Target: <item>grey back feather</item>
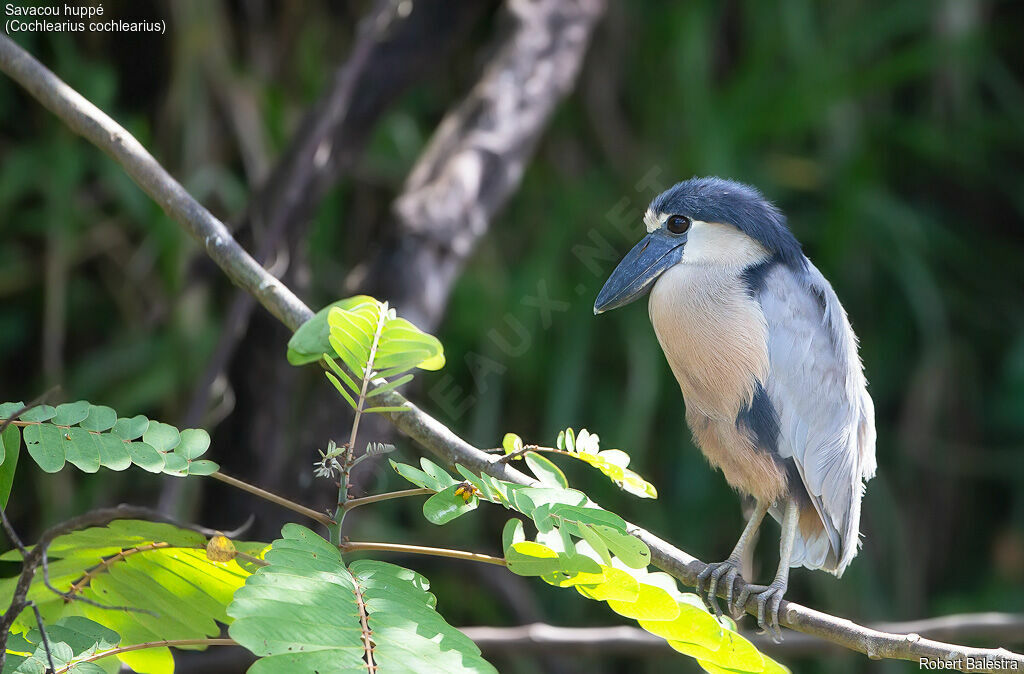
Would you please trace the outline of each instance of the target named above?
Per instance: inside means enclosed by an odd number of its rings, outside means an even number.
[[[808,261],[805,269],[777,263],[768,272],[756,294],[768,324],[770,371],[767,391],[779,418],[778,452],[783,459],[791,458],[824,525],[823,535],[808,540],[798,535],[791,564],[824,569],[840,575],[856,554],[859,544],[860,505],[865,483],[876,471],[873,403],[867,391],[856,340],[846,314],[832,288],[815,266]]]

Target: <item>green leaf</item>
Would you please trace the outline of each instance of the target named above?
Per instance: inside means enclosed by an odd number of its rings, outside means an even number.
[[[570,525],[587,524],[597,524],[610,527],[622,533],[626,533],[626,523],[622,518],[614,513],[595,507],[576,506],[559,503],[551,505],[551,515],[562,520],[564,525],[569,526],[576,536],[576,526]]]
[[[347,309],[374,299],[369,297],[360,295],[336,301],[328,305],[319,311],[296,330],[288,343],[287,359],[290,364],[298,366],[314,362],[320,359],[324,353],[332,352],[329,341],[330,329],[327,320],[330,310],[335,307]]]
[[[506,455],[522,450],[524,445],[522,439],[517,435],[513,433],[506,433],[503,438],[502,443],[502,447]]]
[[[69,616],[47,626],[47,638],[55,666],[64,667],[100,652],[115,648],[120,642],[120,635],[113,631],[95,622],[80,616]],[[20,673],[42,674],[49,667],[45,648],[41,644],[41,634],[36,628],[28,632],[26,641],[29,647],[36,646],[32,655],[21,662],[13,672]],[[84,673],[105,674],[105,670],[97,664],[89,663],[81,663],[74,666],[70,671],[80,674]]]
[[[98,471],[101,462],[99,445],[94,434],[80,427],[72,427],[63,432],[63,445],[66,460],[84,472],[89,473],[94,473]]]
[[[591,558],[572,552],[558,552],[561,568],[555,573],[542,575],[541,579],[551,585],[559,587],[569,587],[579,585],[589,585],[602,582],[606,579],[601,570],[601,566]]]
[[[131,442],[125,444],[126,450],[132,462],[148,472],[158,473],[163,471],[165,463],[164,455],[159,452],[149,444],[144,442]]]
[[[213,461],[205,460],[195,460],[188,463],[188,474],[203,476],[210,475],[219,470],[219,465]]]
[[[0,509],[6,509],[14,479],[20,454],[21,438],[18,426],[10,425],[0,436],[0,459],[2,463],[0,467]]]
[[[78,424],[88,417],[90,410],[90,405],[87,401],[81,400],[76,402],[62,404],[57,406],[54,417],[50,420],[54,425],[61,426],[70,426]]]
[[[422,510],[425,518],[433,524],[443,525],[477,508],[479,499],[471,493],[467,497],[463,496],[464,487],[456,483],[433,495],[424,502]]]
[[[235,619],[228,630],[233,638],[260,658],[248,671],[255,674],[329,672],[366,672],[363,620],[358,599],[362,599],[368,632],[364,636],[373,642],[373,659],[380,672],[495,672],[471,641],[452,627],[435,610],[436,601],[425,578],[410,570],[377,561],[361,560],[346,568],[337,548],[304,527],[289,523],[266,555],[269,565],[258,570],[236,594],[227,612]]]
[[[115,435],[126,441],[131,441],[141,437],[148,429],[150,422],[144,415],[138,415],[132,418],[122,418],[117,420],[113,427],[111,432]]]
[[[525,576],[540,576],[557,573],[562,570],[563,564],[559,557],[558,553],[547,546],[531,541],[522,541],[513,544],[505,550],[505,557],[509,570],[518,575]]]
[[[650,632],[669,641],[678,641],[692,643],[714,651],[720,647],[725,632],[717,619],[702,607],[698,607],[682,602],[678,602],[680,611],[679,615],[674,620],[660,621],[642,620],[638,621],[641,627]]]
[[[324,360],[337,378],[350,390],[353,395],[358,395],[361,391],[361,385],[354,380],[342,367],[338,365],[334,358],[324,353]]]
[[[669,621],[674,620],[680,615],[680,607],[677,601],[666,591],[660,587],[640,582],[638,589],[638,595],[636,600],[631,602],[616,600],[607,600],[608,605],[614,611],[622,616],[639,620],[658,621]]]
[[[88,416],[81,423],[81,427],[87,430],[97,432],[102,432],[110,430],[115,424],[117,420],[116,412],[111,407],[90,405]]]
[[[421,369],[435,371],[441,369],[445,363],[442,345],[437,338],[424,332],[404,318],[396,317],[388,321],[381,337],[381,342],[378,348],[385,362],[392,354],[411,351],[417,354],[415,366]],[[382,368],[387,366],[382,364]]]
[[[442,468],[425,457],[421,457],[420,462],[422,469],[435,480],[437,484],[442,486],[442,489],[458,483],[456,480]]]
[[[599,437],[582,429],[577,440],[574,436],[570,427],[564,434],[559,436],[559,449],[563,446],[570,456],[597,468],[623,490],[642,498],[657,498],[657,489],[631,469],[627,468],[630,458],[627,453],[617,449],[598,451]]]
[[[0,420],[10,419],[25,406],[21,400],[16,402],[12,402],[0,403]]]
[[[103,635],[108,644],[115,637],[70,617],[82,616],[120,635],[121,646],[163,639],[198,639],[219,636],[220,625],[230,622],[225,608],[250,574],[237,561],[213,562],[207,558],[205,537],[195,532],[160,523],[119,519],[108,526],[77,531],[56,538],[48,549],[50,581],[60,591],[73,591],[83,597],[108,606],[128,606],[149,612],[112,610],[77,602],[68,602],[44,586],[41,569],[37,571],[28,592],[28,598],[37,604],[47,625],[62,624],[87,635]],[[19,579],[14,577],[0,580],[0,602],[9,603]],[[265,544],[236,541],[234,545],[239,551],[258,556]],[[20,615],[14,626],[20,631],[34,627],[34,615],[29,611]],[[155,654],[143,659],[152,662],[167,662],[163,655]],[[20,557],[16,550],[2,556],[6,561]],[[134,659],[122,657],[125,662],[140,662]]]
[[[24,428],[23,435],[26,447],[30,455],[45,473],[58,473],[65,465],[65,453],[61,431],[56,426],[46,424],[28,426]]]
[[[204,454],[208,450],[211,441],[208,432],[202,429],[187,429],[180,432],[180,444],[173,450],[187,460],[196,459]]]
[[[612,562],[609,549],[601,536],[600,536],[593,530],[592,525],[585,524],[577,526],[577,529],[581,538],[586,541],[604,564],[611,565]]]
[[[437,492],[441,491],[450,485],[447,482],[443,483],[439,480],[423,471],[407,464],[399,463],[389,459],[390,464],[400,475],[410,482],[422,488],[425,488]]]
[[[111,470],[120,471],[129,467],[132,462],[126,443],[118,437],[114,435],[105,433],[96,436],[96,441],[98,445],[101,465]],[[162,465],[162,457],[160,460]]]
[[[56,409],[48,405],[39,405],[20,415],[20,420],[34,422],[43,422],[52,419],[56,413]]]
[[[761,672],[765,671],[766,658],[745,638],[731,631],[723,630],[721,638],[714,649],[696,643],[685,641],[669,640],[669,644],[673,649],[699,660],[701,665],[707,664],[718,668],[714,669],[706,667],[707,671],[719,672],[724,667],[728,671],[753,672]]]
[[[29,422],[24,431],[25,443],[30,455],[45,472],[58,472],[67,462],[88,473],[93,473],[104,467],[114,470],[124,470],[134,463],[150,473],[166,472],[173,475],[210,474],[218,469],[214,462],[203,462],[190,470],[188,465],[208,450],[210,442],[209,434],[201,429],[187,429],[181,432],[171,425],[151,421],[143,416],[118,419],[115,411],[110,408],[81,401],[41,411],[37,418],[51,421]],[[7,415],[21,410],[21,403],[3,403],[0,407]],[[0,443],[0,465],[2,465],[4,445]]]
[[[606,565],[600,565],[605,579],[601,582],[594,584],[576,584],[576,590],[582,595],[590,599],[601,601],[608,601],[613,600],[628,603],[635,603],[639,597],[639,583],[635,578],[625,571]]]
[[[568,481],[563,472],[552,462],[546,458],[535,452],[527,452],[524,457],[525,461],[539,481],[547,486],[566,488],[568,487]]]
[[[325,375],[343,397],[354,410],[358,410],[358,405],[351,395],[345,389],[341,381],[330,372],[326,372]]]
[[[180,443],[180,432],[174,427],[164,423],[151,421],[147,429],[143,435],[143,441],[161,453],[166,453],[172,451]]]
[[[634,536],[605,525],[595,524],[590,527],[604,542],[610,551],[614,554],[628,567],[638,569],[644,568],[650,564],[650,550],[644,542]]]
[[[189,464],[187,460],[178,453],[170,452],[164,455],[164,465],[163,472],[166,474],[178,475],[179,476],[187,474]]]
[[[374,388],[366,395],[369,397],[378,396],[391,391],[400,386],[410,381],[415,377],[411,374],[407,374],[403,376]]]
[[[514,544],[520,542],[525,541],[525,537],[524,528],[521,520],[513,517],[508,520],[503,528],[502,537],[502,551],[508,550]]]

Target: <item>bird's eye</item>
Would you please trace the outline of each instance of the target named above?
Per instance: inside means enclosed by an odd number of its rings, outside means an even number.
[[[685,233],[689,228],[691,224],[691,221],[688,217],[679,215],[671,215],[667,221],[667,228],[671,233],[678,234]]]

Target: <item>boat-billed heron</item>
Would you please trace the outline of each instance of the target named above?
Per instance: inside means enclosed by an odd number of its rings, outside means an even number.
[[[859,550],[860,506],[866,483],[876,470],[874,412],[859,357],[856,337],[832,286],[806,257],[780,211],[752,187],[719,178],[696,178],[676,184],[653,200],[644,217],[647,234],[621,261],[598,295],[593,311],[599,313],[620,307],[650,292],[648,311],[656,336],[680,387],[694,440],[711,464],[721,469],[730,486],[754,498],[754,511],[727,561],[709,565],[700,576],[697,590],[720,616],[716,591],[724,586],[728,611],[737,616],[751,592],[757,596],[759,626],[781,638],[777,616],[792,565],[825,570],[839,577]],[[770,585],[747,585],[733,597],[744,550],[768,512],[781,523],[780,564]]]

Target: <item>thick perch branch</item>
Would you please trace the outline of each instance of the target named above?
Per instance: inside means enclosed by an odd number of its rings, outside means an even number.
[[[232,281],[253,295],[272,314],[293,331],[312,315],[312,311],[238,245],[225,226],[188,194],[128,132],[48,70],[6,36],[0,34],[0,69],[21,85],[68,126],[113,157],[162,208],[200,243]],[[820,637],[873,658],[960,660],[966,667],[966,658],[983,659],[1024,667],[1024,656],[1001,649],[980,649],[939,642],[913,634],[896,634],[870,628],[790,602],[783,602],[779,622],[795,630]],[[465,442],[448,428],[397,393],[391,393],[383,404],[404,406],[407,411],[388,415],[397,427],[435,455],[504,480],[531,485],[534,480]],[[706,564],[639,527],[630,524],[629,529],[651,547],[653,564],[692,587]],[[749,600],[745,609],[751,613],[756,613],[756,599]]]

